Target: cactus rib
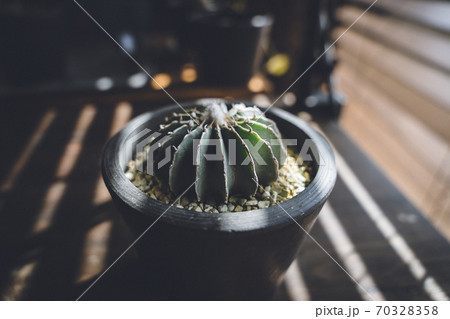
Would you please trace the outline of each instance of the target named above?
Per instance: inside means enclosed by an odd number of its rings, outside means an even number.
[[[281,141],[281,135],[275,123],[264,116],[262,112],[256,107],[246,107],[241,103],[228,105],[220,101],[215,100],[207,103],[192,106],[188,111],[200,124],[195,123],[185,114],[174,113],[159,129],[160,136],[150,142],[150,147],[156,148],[154,158],[146,158],[152,161],[154,175],[162,182],[168,185],[173,194],[180,194],[195,181],[195,189],[192,190],[199,201],[204,202],[210,201],[221,202],[226,202],[230,196],[237,194],[248,196],[254,195],[259,185],[268,185],[277,179],[279,170],[286,155],[286,150]]]

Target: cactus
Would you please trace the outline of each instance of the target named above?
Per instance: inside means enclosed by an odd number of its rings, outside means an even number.
[[[149,143],[153,158],[147,157],[153,164],[154,175],[176,195],[180,195],[195,182],[195,187],[191,192],[195,192],[197,199],[202,202],[227,202],[230,195],[250,196],[255,194],[259,185],[265,186],[270,184],[278,178],[278,171],[286,156],[286,151],[281,141],[281,136],[275,122],[265,117],[258,107],[247,107],[242,103],[226,105],[222,100],[208,100],[186,109],[188,113],[174,113],[170,119],[166,118],[166,123],[160,126],[161,135]],[[214,160],[207,158],[215,156]]]

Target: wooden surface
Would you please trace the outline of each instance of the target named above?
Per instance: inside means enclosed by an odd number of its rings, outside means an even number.
[[[415,57],[438,68],[450,72],[450,62],[447,57],[450,53],[450,44],[447,34],[439,31],[427,29],[413,21],[408,21],[402,20],[395,16],[389,15],[382,15],[369,11],[352,27],[352,31],[364,34],[374,40],[388,44],[389,47]],[[363,9],[353,6],[347,5],[337,9],[336,16],[343,26],[348,26],[354,22],[363,11]]]
[[[19,106],[0,109],[1,146],[2,152],[0,170],[1,182],[0,212],[0,287],[2,300],[73,300],[79,297],[128,246],[134,240],[113,206],[99,174],[99,163],[104,143],[131,118],[154,107],[151,103],[122,103],[90,104],[73,107],[51,104],[46,107]],[[305,241],[298,258],[290,269],[275,298],[279,300],[416,300],[447,299],[450,292],[450,244],[399,192],[340,129],[338,125],[332,123],[322,123],[321,127],[336,149],[339,175],[336,187],[310,235]],[[82,300],[144,300],[153,298],[151,292],[159,289],[145,282],[145,270],[140,268],[135,252],[131,249],[83,296]]]
[[[450,31],[440,18],[450,10],[450,3],[443,1],[421,1],[383,2],[379,1],[374,8],[363,16],[338,42],[337,49],[339,64],[336,71],[337,87],[348,97],[340,119],[342,127],[367,154],[382,168],[401,191],[443,232],[450,238],[450,146],[450,64],[446,57],[450,55]],[[345,29],[363,13],[365,1],[353,1],[356,5],[347,5],[340,8],[336,16],[341,25],[334,32],[334,37],[338,37]],[[435,18],[434,24],[430,19],[432,12]]]
[[[450,32],[450,21],[448,17],[450,14],[450,8],[447,1],[443,0],[404,0],[400,1],[379,1],[375,4],[374,9],[384,13],[392,14],[399,18],[407,20],[413,23],[422,25],[426,27],[434,29],[437,31]],[[364,8],[370,6],[374,1],[372,0],[350,0],[350,2],[357,4]]]

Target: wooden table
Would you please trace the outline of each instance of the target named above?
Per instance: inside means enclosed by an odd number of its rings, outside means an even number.
[[[134,239],[117,213],[103,184],[99,171],[99,163],[104,143],[132,117],[150,109],[161,102],[121,102],[117,99],[95,99],[96,104],[83,104],[68,106],[62,99],[56,102],[40,101],[38,108],[32,100],[0,109],[1,151],[0,164],[0,289],[3,300],[75,300],[97,279],[99,274],[115,261]],[[434,300],[448,299],[450,292],[450,244],[399,192],[334,122],[322,122],[320,127],[335,147],[337,156],[338,178],[335,189],[310,235],[305,241],[298,258],[291,267],[275,298],[279,300]],[[132,248],[83,296],[81,300],[144,300],[157,298],[150,291],[157,291],[159,287],[149,287],[142,279],[145,270],[140,268]]]

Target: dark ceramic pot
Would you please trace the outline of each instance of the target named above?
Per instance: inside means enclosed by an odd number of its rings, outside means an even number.
[[[137,238],[151,225],[154,224],[137,243],[136,247],[146,271],[146,275],[151,298],[167,300],[266,300],[271,298],[286,271],[296,256],[305,233],[299,226],[307,231],[311,229],[323,205],[334,187],[336,176],[336,167],[332,150],[324,138],[299,118],[283,110],[272,108],[265,115],[274,120],[285,138],[296,139],[301,147],[305,140],[312,141],[316,150],[316,174],[309,186],[297,196],[282,203],[265,209],[248,212],[217,214],[195,212],[168,206],[147,196],[132,184],[123,173],[130,157],[127,144],[146,128],[156,130],[167,115],[179,110],[178,106],[173,105],[135,117],[126,127],[110,140],[105,149],[102,166],[104,180],[121,214]],[[182,106],[187,107],[193,103],[187,103]]]

